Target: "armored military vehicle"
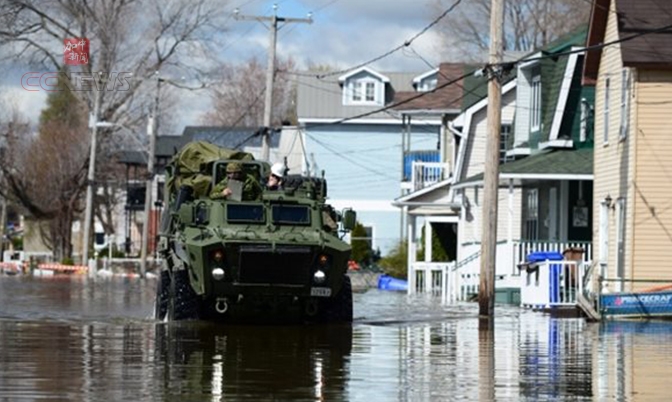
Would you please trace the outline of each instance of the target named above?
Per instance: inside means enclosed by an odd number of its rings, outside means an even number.
[[[174,156],[168,167],[165,192],[169,204],[163,214],[159,236],[159,252],[164,261],[157,289],[155,308],[156,318],[164,320],[203,319],[231,322],[261,321],[338,322],[352,322],[352,295],[350,278],[346,274],[351,247],[341,239],[345,232],[354,228],[356,213],[349,209],[339,213],[326,202],[327,186],[325,179],[294,175],[286,176],[282,188],[272,191],[265,188],[264,181],[271,169],[268,163],[256,160],[249,154],[221,148],[205,142],[195,142],[187,145]],[[258,181],[263,191],[253,199],[233,196],[220,199],[209,193],[226,177],[227,165],[243,169],[245,177]]]

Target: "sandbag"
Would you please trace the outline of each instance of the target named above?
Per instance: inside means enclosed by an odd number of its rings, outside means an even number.
[[[171,194],[175,194],[180,186],[188,186],[193,188],[194,197],[198,198],[207,194],[212,180],[212,169],[214,162],[221,160],[232,159],[244,161],[250,161],[254,160],[252,154],[226,148],[222,148],[210,143],[203,141],[195,141],[187,144],[173,156],[169,165],[169,169],[172,173],[168,179],[167,186]]]

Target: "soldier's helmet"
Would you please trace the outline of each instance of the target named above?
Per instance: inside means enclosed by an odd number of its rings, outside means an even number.
[[[227,164],[226,169],[226,173],[229,173],[242,172],[242,165],[238,162],[231,162]]]
[[[271,173],[276,176],[280,178],[284,177],[286,173],[286,169],[283,163],[278,162],[278,163],[273,164],[271,168]]]

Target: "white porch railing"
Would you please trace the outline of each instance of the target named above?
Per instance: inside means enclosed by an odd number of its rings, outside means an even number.
[[[409,280],[408,293],[426,293],[440,297],[443,302],[465,301],[477,294],[480,283],[480,244],[474,244],[463,249],[470,255],[458,262],[414,262],[409,269]],[[571,268],[581,275],[572,275],[572,281],[583,276],[592,256],[592,245],[588,242],[502,242],[497,245],[496,280],[496,285],[507,287],[521,287],[521,303],[523,298],[523,287],[527,286],[527,292],[533,292],[533,287],[540,289],[544,288],[551,292],[549,278],[545,285],[538,282],[540,280],[535,277],[534,282],[524,285],[523,280],[528,281],[527,272],[518,268],[519,264],[524,264],[529,253],[542,251],[561,253],[570,248],[580,249],[584,250],[583,261],[578,263],[579,268]],[[576,302],[575,296],[571,300],[565,288],[573,290],[580,285],[574,283],[569,283],[558,290],[561,294],[553,294],[554,305],[558,305],[558,299],[571,304]],[[577,261],[559,261],[558,264],[571,267],[577,267]],[[551,293],[546,294],[542,293],[539,300],[551,300]]]
[[[442,262],[438,263],[426,262],[418,262],[413,265],[409,279],[408,294],[421,293],[427,293],[436,296],[440,296],[443,301],[454,301],[454,299],[445,299],[455,293],[452,289],[455,283],[455,262]]]
[[[583,250],[582,258],[584,263],[592,261],[592,242],[563,242],[541,241],[516,241],[512,243],[514,244],[513,254],[514,270],[517,269],[517,264],[524,262],[529,254],[535,252],[557,252],[562,254],[565,250],[572,249],[579,249]]]
[[[436,183],[449,177],[450,175],[450,166],[446,163],[413,161],[411,169],[411,191],[416,191]]]
[[[546,261],[533,264],[521,272],[521,306],[537,308],[566,307],[575,307],[577,302],[577,295],[583,293],[584,277],[591,264],[580,261],[564,261]]]

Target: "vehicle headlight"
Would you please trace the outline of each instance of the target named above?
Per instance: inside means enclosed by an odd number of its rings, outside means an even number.
[[[217,267],[212,270],[212,278],[218,281],[223,279],[225,275],[225,273],[224,269]]]
[[[326,275],[323,271],[319,270],[317,270],[314,274],[314,282],[317,284],[323,284],[326,280]]]

